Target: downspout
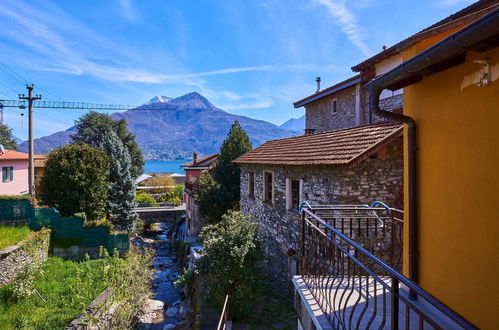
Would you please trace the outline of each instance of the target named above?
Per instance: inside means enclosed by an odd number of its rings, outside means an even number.
[[[369,98],[370,110],[378,116],[406,124],[408,129],[407,133],[408,149],[408,204],[409,210],[408,214],[409,230],[409,277],[414,283],[418,283],[418,215],[417,210],[418,206],[417,191],[417,170],[416,166],[417,162],[416,147],[416,123],[414,119],[408,116],[381,110],[379,107],[379,98],[383,89],[377,86],[375,82],[367,86],[370,94]],[[415,297],[411,294],[413,298]]]

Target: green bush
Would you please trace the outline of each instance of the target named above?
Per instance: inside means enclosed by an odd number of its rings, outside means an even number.
[[[153,197],[146,193],[143,193],[136,196],[135,201],[140,204],[149,204],[152,206],[159,206],[159,205]]]
[[[237,211],[228,211],[219,223],[204,227],[200,235],[200,239],[203,245],[202,257],[196,263],[197,270],[205,282],[205,296],[207,303],[217,308],[222,307],[226,294],[231,295],[230,306],[231,315],[235,318],[246,316],[254,309],[255,301],[260,291],[260,284],[262,280],[262,272],[258,263],[261,253],[256,236],[257,224],[253,223],[250,218]]]
[[[108,198],[108,180],[110,160],[104,151],[96,149],[82,142],[77,142],[57,148],[49,153],[44,172],[40,182],[40,196],[42,203],[48,206],[57,208],[62,216],[69,217],[74,215],[75,213],[84,212],[88,220],[94,220],[99,219],[106,215]]]

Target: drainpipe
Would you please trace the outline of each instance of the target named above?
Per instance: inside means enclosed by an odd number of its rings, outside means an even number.
[[[416,133],[416,123],[414,119],[408,116],[381,110],[379,107],[379,98],[383,89],[374,83],[367,86],[370,94],[370,110],[378,116],[406,124],[408,129],[407,135],[408,147],[408,204],[409,210],[408,214],[409,228],[409,277],[414,283],[418,283],[418,218],[417,209],[418,205],[417,192],[417,176]],[[412,299],[416,295],[411,294]]]

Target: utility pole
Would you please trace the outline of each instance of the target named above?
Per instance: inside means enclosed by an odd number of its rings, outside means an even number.
[[[35,193],[34,170],[34,148],[33,125],[33,101],[42,99],[40,95],[33,96],[33,92],[34,86],[32,83],[31,86],[26,85],[28,92],[27,98],[24,94],[19,94],[19,100],[28,100],[28,116],[29,138],[29,175],[28,179],[29,189],[29,193],[33,199]]]

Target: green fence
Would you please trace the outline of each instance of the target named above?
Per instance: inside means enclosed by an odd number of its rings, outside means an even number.
[[[62,217],[56,209],[52,208],[33,208],[28,200],[19,200],[10,199],[6,200],[0,200],[0,220],[22,222],[26,223],[31,230],[37,231],[44,227],[52,229],[51,242],[51,247],[59,247],[61,248],[73,246],[88,247],[105,247],[110,253],[116,248],[121,254],[129,250],[129,238],[128,234],[110,234],[109,229],[103,226],[89,227],[84,227],[84,220],[79,217]]]

